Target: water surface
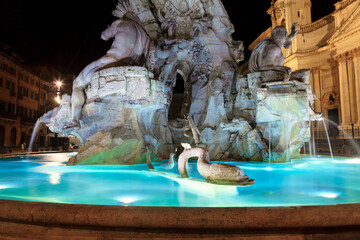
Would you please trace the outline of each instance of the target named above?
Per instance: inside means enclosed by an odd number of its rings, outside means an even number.
[[[230,164],[241,167],[248,176],[256,180],[254,185],[243,187],[213,185],[208,183],[198,174],[195,162],[190,162],[188,172],[191,179],[181,179],[177,169],[177,164],[171,169],[167,169],[173,165],[165,161],[153,164],[157,171],[148,170],[147,165],[121,166],[66,166],[67,159],[76,153],[58,153],[0,159],[0,199],[6,199],[42,202],[83,204],[114,205],[149,206],[204,207],[254,207],[277,206],[328,205],[336,204],[360,203],[360,159],[354,158],[332,158],[323,157],[298,159],[286,164],[277,164],[242,162],[235,162]]]

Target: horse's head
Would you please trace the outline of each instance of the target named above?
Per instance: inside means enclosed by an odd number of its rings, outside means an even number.
[[[102,32],[101,37],[103,40],[107,41],[112,38],[114,37],[118,30],[117,27],[121,22],[123,20],[119,19],[115,21],[109,26],[108,27],[108,28]]]

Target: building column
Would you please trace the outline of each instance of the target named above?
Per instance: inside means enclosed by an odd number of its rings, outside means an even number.
[[[358,51],[354,56],[353,62],[354,64],[354,68],[355,86],[356,102],[357,112],[357,125],[360,125],[360,87],[360,51]]]
[[[353,57],[349,57],[347,60],[348,79],[349,89],[350,110],[351,112],[351,123],[354,124],[356,123],[358,119],[357,116],[357,99],[356,99],[358,94],[356,94],[355,74],[355,70],[354,61]]]
[[[339,82],[340,94],[341,114],[341,126],[345,127],[351,125],[351,115],[349,90],[347,64],[346,56],[341,56],[337,58],[337,59],[339,66]]]

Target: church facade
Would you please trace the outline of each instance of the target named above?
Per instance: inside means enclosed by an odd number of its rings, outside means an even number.
[[[272,25],[255,40],[248,48],[252,51],[258,43],[265,37],[269,37],[272,29],[277,26],[284,25],[290,33],[292,23],[299,22],[298,34],[293,40],[292,45],[289,50],[284,49],[285,65],[292,68],[294,71],[300,69],[310,69],[311,72],[310,81],[313,91],[317,97],[314,106],[316,112],[321,112],[323,116],[340,126],[340,133],[339,138],[360,138],[360,26],[360,0],[343,0],[336,3],[334,12],[314,22],[311,19],[311,0],[272,0],[271,5],[267,12],[271,17]]]

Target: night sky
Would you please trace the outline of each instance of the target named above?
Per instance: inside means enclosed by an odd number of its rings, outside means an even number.
[[[63,0],[59,1],[43,0],[0,0],[0,42],[10,44],[18,54],[23,57],[26,65],[49,65],[54,67],[64,74],[77,74],[89,63],[105,54],[112,42],[105,42],[100,37],[101,32],[116,18],[110,14],[117,4],[117,0],[90,1],[80,0]],[[270,0],[222,0],[224,5],[236,30],[232,37],[236,40],[242,40],[246,48],[257,36],[271,25],[270,16],[265,12],[270,6]],[[312,6],[313,21],[318,19],[334,11],[334,4],[337,0],[312,0]],[[247,49],[246,58],[250,54]]]

